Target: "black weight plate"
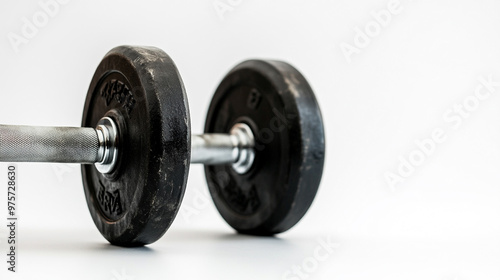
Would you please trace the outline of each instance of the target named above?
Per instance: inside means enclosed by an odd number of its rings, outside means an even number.
[[[205,166],[205,172],[210,191],[217,208],[225,220],[240,233],[259,235],[270,235],[286,231],[296,224],[308,210],[316,194],[322,176],[325,149],[323,124],[320,110],[312,90],[303,76],[289,64],[277,61],[249,60],[238,65],[228,73],[217,89],[210,105],[205,126],[205,133],[228,133],[233,125],[240,122],[248,124],[256,137],[255,160],[250,170],[244,174],[237,174],[230,165]]]
[[[97,122],[104,116],[110,117],[116,122],[119,131],[118,156],[118,165],[111,174],[102,174],[92,165],[82,165],[82,174],[87,203],[92,217],[101,234],[112,244],[122,246],[139,246],[153,243],[163,235],[169,227],[177,214],[185,189],[190,162],[190,123],[187,99],[182,81],[175,65],[168,55],[160,49],[149,47],[120,46],[110,51],[98,66],[90,85],[85,104],[82,123],[82,127],[96,127]]]

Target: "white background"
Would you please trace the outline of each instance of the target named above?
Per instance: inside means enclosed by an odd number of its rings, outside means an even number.
[[[29,38],[23,35],[24,17],[29,21],[44,11],[37,1],[3,1],[0,11],[0,123],[11,124],[79,126],[88,85],[97,65],[106,52],[115,46],[125,44],[157,46],[166,51],[175,61],[183,78],[190,101],[193,132],[201,132],[207,108],[213,92],[225,73],[237,63],[248,58],[270,58],[288,61],[302,71],[314,89],[323,112],[327,139],[327,155],[323,179],[315,202],[303,220],[290,231],[275,238],[257,238],[237,235],[220,217],[208,196],[202,168],[192,165],[186,195],[180,214],[166,235],[159,241],[145,248],[125,249],[108,245],[96,229],[87,210],[78,165],[36,164],[19,164],[19,274],[7,273],[7,263],[0,262],[0,279],[372,279],[481,280],[500,279],[500,87],[496,86],[490,95],[478,101],[473,95],[481,77],[500,82],[500,1],[421,1],[401,0],[398,4],[387,0],[367,1],[218,1],[72,1],[60,6]],[[446,139],[437,144],[402,182],[391,188],[383,175],[389,172],[397,174],[401,159],[420,152],[415,141],[430,137],[436,128],[444,132]],[[388,7],[397,4],[397,11],[382,25],[374,22],[374,14]],[[453,108],[465,100],[469,109],[458,124]],[[6,188],[0,194],[0,221],[6,221]],[[6,255],[6,226],[0,226],[0,254]],[[26,39],[16,47],[9,38],[13,33]],[[372,30],[362,43],[356,28]],[[346,57],[340,46],[358,48],[356,53]],[[321,247],[325,240],[336,244],[335,250],[328,251]],[[0,164],[0,177],[5,176],[7,164]],[[454,121],[443,119],[446,114],[455,116]],[[229,9],[218,13],[214,5]],[[322,249],[321,261],[314,253]]]

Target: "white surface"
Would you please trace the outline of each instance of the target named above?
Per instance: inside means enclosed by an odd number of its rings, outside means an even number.
[[[201,131],[211,95],[225,73],[238,62],[248,58],[269,58],[286,60],[302,71],[314,89],[322,109],[327,133],[327,157],[324,177],[316,200],[305,218],[292,230],[274,239],[237,236],[222,220],[209,199],[201,167],[193,166],[184,203],[180,214],[164,238],[147,248],[125,249],[109,246],[95,229],[85,203],[79,169],[77,165],[19,164],[20,233],[19,274],[6,273],[6,264],[0,264],[0,279],[303,279],[437,279],[442,280],[499,279],[500,239],[500,86],[460,122],[442,119],[454,105],[470,99],[482,76],[500,81],[500,1],[402,1],[390,21],[348,62],[340,47],[344,42],[353,45],[357,27],[363,29],[373,21],[372,12],[393,7],[391,1],[222,1],[235,4],[233,8],[219,17],[213,6],[217,1],[134,1],[69,1],[15,53],[8,38],[10,31],[20,35],[24,17],[31,18],[42,9],[36,1],[11,1],[3,3],[0,12],[1,84],[0,123],[12,124],[79,126],[87,88],[96,66],[109,49],[121,44],[152,45],[164,49],[175,61],[183,77],[190,100],[193,132]],[[397,172],[400,156],[406,158],[418,149],[414,141],[430,137],[436,128],[447,136],[404,181],[391,190],[384,177],[385,172]],[[328,239],[339,246],[318,261],[314,259],[320,240]],[[5,226],[0,226],[0,254],[6,255]],[[6,192],[0,193],[0,222],[4,225]],[[308,271],[307,276],[285,274],[295,266]],[[0,164],[0,177],[5,175],[6,165]],[[195,215],[187,216],[188,210],[194,210]]]

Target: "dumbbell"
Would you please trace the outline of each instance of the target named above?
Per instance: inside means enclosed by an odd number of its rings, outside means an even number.
[[[319,107],[312,90],[303,76],[289,64],[277,61],[251,60],[240,63],[227,74],[218,87],[210,104],[203,135],[191,135],[190,120],[187,97],[179,72],[170,57],[160,49],[152,47],[120,46],[107,53],[97,68],[90,84],[85,103],[81,127],[41,127],[0,125],[0,162],[45,162],[80,163],[87,204],[94,222],[100,232],[111,244],[128,247],[145,245],[155,242],[167,231],[177,214],[185,191],[190,163],[204,163],[206,178],[212,198],[223,218],[239,233],[255,235],[274,235],[288,230],[303,217],[315,197],[322,175],[325,148],[323,123]]]

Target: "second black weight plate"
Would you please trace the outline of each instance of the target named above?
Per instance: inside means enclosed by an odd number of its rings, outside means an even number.
[[[246,174],[239,174],[229,165],[205,166],[206,177],[212,197],[223,218],[238,232],[257,235],[270,235],[286,231],[296,224],[304,215],[310,206],[316,194],[322,175],[325,151],[324,128],[320,110],[313,92],[306,80],[295,68],[285,62],[273,61],[249,60],[238,65],[228,73],[217,89],[210,105],[205,126],[205,133],[228,133],[235,123],[245,123],[251,127],[256,139],[255,160],[251,169]]]
[[[138,246],[153,243],[163,235],[172,223],[179,209],[185,190],[190,162],[190,123],[187,99],[182,81],[175,65],[168,55],[160,49],[149,47],[122,46],[113,49],[105,56],[97,68],[89,88],[85,104],[82,123],[82,127],[96,127],[97,122],[104,116],[110,117],[117,124],[119,133],[118,154],[118,164],[111,174],[102,174],[92,165],[82,165],[82,173],[87,203],[94,222],[101,233],[111,244],[123,246]]]

